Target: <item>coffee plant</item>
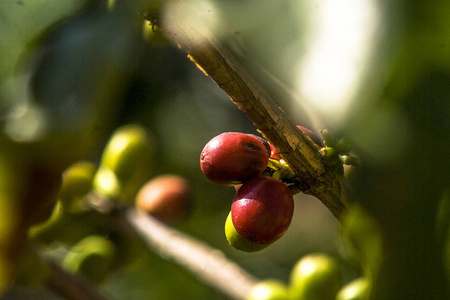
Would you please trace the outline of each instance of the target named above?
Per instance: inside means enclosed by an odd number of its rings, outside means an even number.
[[[337,1],[91,0],[0,1],[0,299],[234,299],[251,300],[450,299],[450,47],[449,1]],[[325,30],[332,31],[331,45],[321,38]],[[346,53],[351,59],[332,58]]]

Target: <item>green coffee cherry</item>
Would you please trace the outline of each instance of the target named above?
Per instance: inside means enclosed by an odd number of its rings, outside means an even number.
[[[109,169],[104,167],[100,167],[97,172],[94,178],[93,183],[93,190],[100,195],[114,199],[120,198],[122,189],[122,185],[114,172]]]
[[[61,188],[59,194],[59,199],[63,207],[63,209],[71,211],[78,211],[81,205],[80,200],[89,193],[92,188],[92,184],[96,171],[97,167],[92,162],[86,161],[80,161],[70,166],[63,174],[63,179]]]
[[[336,300],[365,300],[369,299],[370,281],[366,278],[361,277],[354,280],[349,283],[342,288],[338,293],[336,297]]]
[[[126,200],[129,203],[133,201],[138,190],[143,183],[149,178],[150,174],[153,151],[151,139],[146,131],[138,125],[130,124],[119,128],[115,131],[106,146],[103,153],[99,169],[94,179],[93,186],[95,191],[102,195],[107,197]]]
[[[342,284],[342,276],[340,267],[336,260],[329,256],[320,253],[316,254],[311,254],[304,257],[296,263],[291,272],[290,285],[290,294],[292,299],[301,300],[334,300],[336,295]]]
[[[93,234],[104,228],[104,223],[107,222],[107,216],[104,216],[94,211],[73,214],[61,209],[61,205],[58,205],[55,209],[52,216],[44,223],[36,225],[31,227],[28,233],[29,237],[39,241],[47,245],[51,245],[55,241],[68,246],[72,246],[85,237]]]
[[[64,268],[70,272],[76,273],[80,274],[94,283],[101,283],[110,271],[114,263],[115,253],[115,247],[113,243],[107,239],[100,236],[93,235],[85,238],[75,245],[66,256],[63,262]]]
[[[256,252],[264,249],[268,247],[270,244],[258,244],[249,242],[241,237],[237,232],[233,224],[231,216],[231,212],[230,211],[226,220],[225,225],[225,234],[228,241],[231,246],[238,250],[240,250],[246,252]]]
[[[104,150],[101,161],[101,166],[108,168],[115,173],[120,180],[126,179],[133,175],[136,169],[136,167],[140,165],[140,158],[147,156],[151,150],[149,143],[149,138],[146,131],[138,125],[131,124],[120,127],[116,130],[107,144]]]
[[[282,282],[278,280],[272,279],[268,279],[270,280],[265,280],[261,281],[254,286],[251,290],[246,300],[290,300],[288,289],[286,285]]]

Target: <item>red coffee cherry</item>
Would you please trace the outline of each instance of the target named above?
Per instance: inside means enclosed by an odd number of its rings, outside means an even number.
[[[274,159],[279,160],[282,158],[279,154],[279,153],[276,149],[272,144],[270,144],[271,154],[270,153],[270,158]]]
[[[272,149],[273,145],[272,147],[271,144],[265,139],[261,137],[251,134],[250,135],[255,137],[259,140],[261,141],[261,142],[267,150],[269,155],[270,156]]]
[[[265,177],[261,176],[250,180],[246,182],[241,186],[234,199],[231,209],[231,214],[234,227],[240,236],[249,242],[261,244],[267,244],[272,243],[280,238],[287,230],[292,220],[294,209],[294,202],[292,194],[287,185],[282,182],[270,177]]]
[[[139,191],[136,198],[136,206],[137,208],[154,216],[162,221],[169,223],[173,223],[186,217],[191,210],[192,205],[190,188],[188,183],[184,178],[177,175],[165,174],[154,178],[146,183]]]
[[[254,135],[235,132],[226,132],[215,137],[207,143],[201,153],[200,160],[201,169],[207,178],[216,183],[228,185],[236,185],[255,177],[259,176],[266,168],[268,163],[269,155],[268,151],[262,142]]]

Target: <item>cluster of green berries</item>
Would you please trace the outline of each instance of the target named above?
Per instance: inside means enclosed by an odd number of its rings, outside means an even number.
[[[143,253],[145,246],[137,239],[122,233],[112,225],[107,215],[99,212],[98,207],[94,210],[96,198],[112,205],[132,206],[164,222],[172,224],[188,216],[192,206],[190,186],[187,180],[175,174],[165,174],[154,177],[151,174],[151,166],[154,152],[152,139],[144,128],[138,125],[132,124],[120,127],[112,134],[104,149],[98,166],[90,161],[80,161],[67,168],[62,175],[62,184],[59,191],[57,204],[50,218],[46,221],[31,228],[29,232],[30,237],[50,246],[61,245],[69,250],[62,263],[66,270],[83,275],[87,279],[96,284],[100,283],[114,270]],[[27,272],[24,270],[22,277],[26,277]]]
[[[369,293],[369,282],[366,278],[360,277],[343,285],[343,279],[341,266],[335,259],[328,255],[320,253],[312,253],[301,258],[292,268],[288,285],[282,281],[274,279],[269,279],[261,281],[252,288],[246,300],[364,300],[368,299]]]

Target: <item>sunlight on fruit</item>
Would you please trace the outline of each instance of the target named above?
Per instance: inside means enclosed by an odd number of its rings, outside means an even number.
[[[98,170],[98,171],[94,179],[93,185],[96,192],[102,195],[113,197],[117,197],[120,193],[120,183],[118,180],[116,175],[110,170],[106,168],[102,168]]]
[[[313,273],[316,269],[317,267],[316,262],[315,262],[311,260],[305,260],[300,266],[300,272],[306,275]]]
[[[336,297],[336,300],[361,300],[368,299],[369,296],[370,282],[365,278],[362,277],[360,278],[355,279],[343,287],[339,292]]]
[[[281,281],[274,279],[267,279],[260,282],[254,286],[246,300],[284,300],[288,299],[288,290],[286,285]]]

